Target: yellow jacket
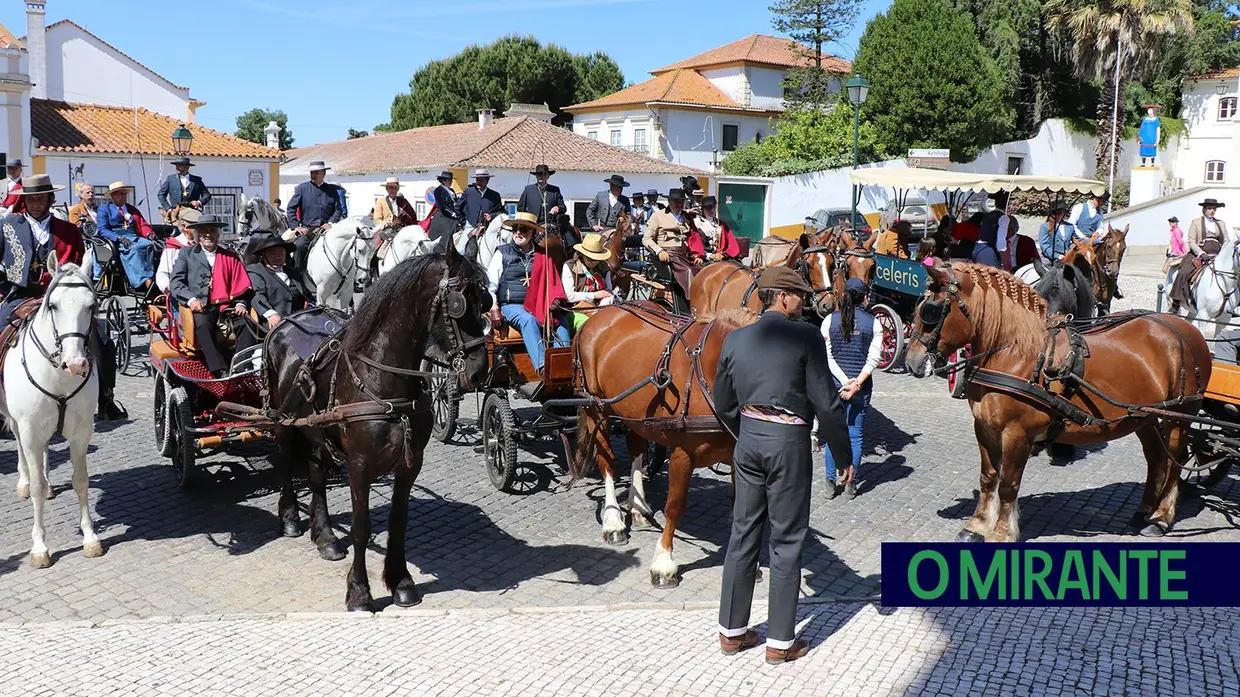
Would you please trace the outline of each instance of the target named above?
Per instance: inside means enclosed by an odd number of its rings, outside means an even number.
[[[876,243],[875,252],[882,255],[891,256],[903,259],[910,259],[910,254],[908,248],[900,244],[897,233],[893,230],[888,230],[881,233]]]

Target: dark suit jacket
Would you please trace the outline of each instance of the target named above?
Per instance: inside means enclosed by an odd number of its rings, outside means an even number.
[[[844,469],[852,462],[851,447],[842,404],[832,382],[827,360],[824,340],[818,330],[808,323],[793,321],[776,311],[768,311],[754,324],[735,330],[726,337],[718,363],[714,391],[717,416],[735,434],[739,434],[741,406],[762,405],[778,407],[796,414],[810,425],[815,417],[819,420],[819,439],[829,447],[839,469]]]
[[[188,204],[193,201],[198,201],[204,206],[212,197],[200,177],[192,174],[188,175],[189,184],[187,191],[183,191],[179,174],[173,173],[162,182],[158,190],[158,200],[162,209],[170,209],[183,203]]]
[[[434,190],[433,195],[437,212],[449,218],[456,220],[462,220],[464,215],[462,202],[452,189],[441,184]]]
[[[169,289],[173,297],[180,305],[187,306],[192,299],[198,299],[205,305],[209,303],[210,291],[213,271],[201,247],[196,245],[183,249],[178,256],[171,275]],[[248,305],[248,291],[245,297],[237,299]],[[220,248],[217,254],[230,254],[225,250]]]
[[[605,229],[616,228],[618,217],[621,212],[631,212],[631,208],[629,198],[622,194],[617,197],[617,204],[613,207],[610,203],[610,189],[597,194],[587,209],[587,221],[590,226],[600,225]]]
[[[307,294],[295,274],[289,273],[290,283],[286,285],[277,274],[262,263],[254,263],[246,267],[253,290],[252,306],[258,313],[260,318],[264,318],[267,312],[273,310],[282,317],[288,316],[294,312],[305,308]]]
[[[549,184],[545,187],[546,209],[543,208],[543,192],[539,190],[538,183],[526,185],[518,202],[518,211],[537,214],[539,224],[547,224],[547,211],[556,206],[560,207],[560,212],[572,215],[572,212],[568,210],[560,190],[557,186]]]
[[[476,227],[481,213],[485,211],[494,212],[503,208],[503,202],[499,193],[493,189],[488,188],[485,193],[480,192],[475,186],[472,185],[466,188],[460,199],[463,210],[464,219],[470,227]]]

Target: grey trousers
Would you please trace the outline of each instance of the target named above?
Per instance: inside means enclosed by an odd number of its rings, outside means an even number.
[[[734,453],[735,491],[732,529],[724,566],[719,623],[721,634],[740,637],[748,626],[760,548],[765,524],[770,523],[770,565],[767,646],[786,649],[793,641],[801,575],[802,550],[809,523],[809,508],[813,469],[809,427],[774,423],[742,417],[740,433]]]

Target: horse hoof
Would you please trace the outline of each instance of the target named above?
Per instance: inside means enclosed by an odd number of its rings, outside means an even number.
[[[653,515],[649,515],[635,511],[632,514],[632,527],[644,529],[655,529],[656,527],[653,519]]]
[[[1138,511],[1130,518],[1129,523],[1130,527],[1137,529],[1141,528],[1146,524],[1147,520],[1146,514]]]
[[[1160,524],[1156,523],[1152,523],[1141,529],[1139,534],[1144,537],[1161,537],[1165,535],[1168,530]]]
[[[30,497],[30,491],[28,485],[18,485],[17,490],[17,494],[21,500],[28,500]]]
[[[679,587],[679,580],[675,575],[667,576],[655,572],[651,572],[651,583],[654,588],[662,590],[671,590]]]
[[[338,561],[342,560],[347,556],[347,552],[341,549],[337,541],[333,541],[318,546],[318,552],[322,559],[329,561]]]
[[[421,595],[416,588],[416,586],[411,585],[408,587],[398,587],[392,594],[394,604],[399,607],[405,608],[415,606],[421,603],[422,599]]]
[[[304,534],[304,530],[301,527],[299,521],[285,521],[282,525],[282,532],[283,536],[292,538],[299,537]]]
[[[955,542],[962,543],[981,543],[985,540],[984,536],[978,533],[966,529],[959,532],[955,539]]]
[[[97,542],[86,543],[83,548],[84,556],[88,558],[94,558],[103,557],[105,550],[102,544],[96,541]]]
[[[614,546],[623,546],[628,544],[629,540],[629,534],[623,530],[615,531],[604,532],[603,537],[604,541],[609,545]]]
[[[366,602],[351,602],[346,604],[347,611],[352,612],[364,612],[373,613],[375,610],[373,601],[368,601]]]
[[[49,553],[35,554],[32,553],[30,557],[31,566],[36,569],[44,569],[49,567],[53,564]]]
[[[52,500],[55,498],[56,494],[55,490],[50,485],[45,488],[45,500]]]

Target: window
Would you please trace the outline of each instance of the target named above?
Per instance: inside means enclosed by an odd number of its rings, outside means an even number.
[[[1219,99],[1218,120],[1224,120],[1233,118],[1237,112],[1237,97],[1224,97]]]
[[[583,230],[587,230],[588,226],[587,215],[587,210],[590,204],[590,201],[572,201],[568,204],[572,207],[573,213],[572,224],[576,227]]]
[[[414,209],[415,207],[415,213],[419,220],[425,219],[429,209],[429,204],[423,200],[415,201]]]
[[[646,129],[642,128],[639,128],[634,130],[634,144],[635,148],[644,151],[648,146]]]
[[[762,143],[763,137],[762,133],[760,131],[755,134],[755,143],[760,144]]]
[[[1022,174],[1023,164],[1024,157],[1019,156],[1008,155],[1005,173],[1011,175],[1017,175]]]
[[[1222,183],[1225,179],[1225,161],[1207,161],[1206,166],[1205,181],[1211,183]]]
[[[736,149],[739,141],[739,126],[724,124],[722,132],[722,149],[725,151],[732,151]]]
[[[610,131],[610,145],[615,146],[620,146],[622,143],[622,130],[615,129]]]
[[[597,141],[598,139],[598,131],[587,131],[587,138]]]

